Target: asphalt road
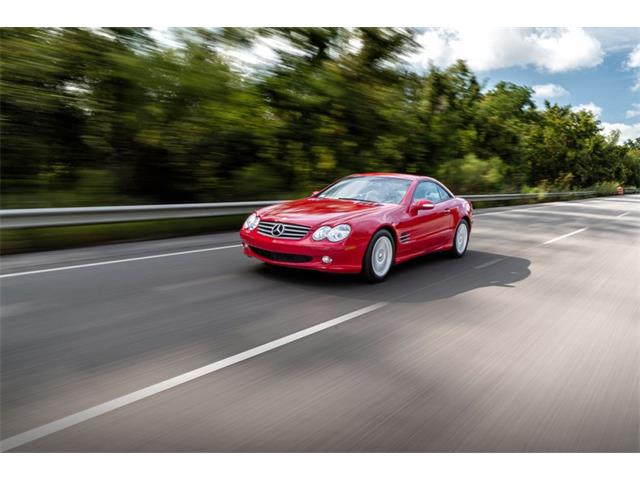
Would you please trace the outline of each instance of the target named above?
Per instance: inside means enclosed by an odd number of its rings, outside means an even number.
[[[2,449],[17,451],[349,451],[528,451],[637,452],[640,448],[640,195],[478,211],[468,254],[460,260],[434,254],[396,268],[385,283],[370,286],[356,277],[271,269],[242,256],[235,233],[3,257],[1,277],[1,362]]]

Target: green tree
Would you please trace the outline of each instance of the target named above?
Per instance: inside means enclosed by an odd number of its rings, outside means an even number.
[[[70,28],[0,29],[0,171],[3,206],[143,201],[148,202],[198,201],[265,198],[306,193],[342,175],[360,171],[398,171],[439,176],[459,192],[470,193],[520,189],[540,185],[546,188],[582,188],[606,181],[640,185],[640,139],[620,144],[619,134],[603,135],[601,123],[589,112],[575,112],[568,106],[546,104],[541,110],[534,105],[531,88],[502,81],[487,89],[464,62],[420,72],[408,68],[404,59],[416,49],[414,29],[390,28],[304,28],[210,28],[172,29],[170,41],[159,41],[145,28]],[[270,47],[269,60],[251,67],[236,60],[239,54],[246,59]]]

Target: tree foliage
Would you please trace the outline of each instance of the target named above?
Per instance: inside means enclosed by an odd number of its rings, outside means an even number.
[[[94,190],[69,202],[101,203],[100,191],[107,190],[131,201],[198,201],[272,197],[310,191],[344,174],[362,171],[401,171],[438,176],[458,192],[514,191],[542,184],[550,188],[581,188],[605,181],[640,185],[640,139],[620,145],[615,134],[606,138],[597,119],[587,112],[573,112],[569,106],[549,105],[537,109],[529,87],[502,82],[488,89],[464,63],[420,73],[411,70],[403,61],[416,46],[412,29],[371,28],[349,29],[338,28],[178,29],[171,41],[158,43],[147,28],[67,29],[0,29],[1,84],[0,127],[2,195],[5,206],[31,198],[47,206],[47,192]],[[257,68],[240,64],[238,60],[268,45],[273,59]]]

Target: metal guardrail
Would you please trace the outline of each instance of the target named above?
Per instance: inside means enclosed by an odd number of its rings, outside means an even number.
[[[75,208],[56,208],[12,209],[0,210],[0,229],[10,229],[97,224],[149,220],[173,219],[224,216],[250,213],[257,208],[284,202],[284,200],[266,201],[180,204],[126,206],[83,207]],[[560,192],[523,194],[519,193],[480,195],[459,195],[471,201],[501,201],[560,198],[572,196],[577,197],[594,196],[598,192],[592,191],[578,191],[574,192]],[[629,190],[624,193],[634,193]]]
[[[283,202],[281,200],[268,201],[234,202],[179,204],[117,206],[64,208],[9,209],[0,211],[0,228],[5,229],[54,226],[63,226],[97,224],[149,220],[192,218],[235,215],[248,213],[258,208]]]

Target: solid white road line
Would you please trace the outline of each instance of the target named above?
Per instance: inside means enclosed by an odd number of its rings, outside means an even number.
[[[107,413],[209,374],[314,334],[387,306],[388,302],[379,302],[305,329],[226,358],[131,393],[35,428],[0,441],[0,451],[7,451]]]
[[[631,212],[627,211],[625,212],[620,214],[616,216],[616,218],[620,218],[625,216],[629,214]]]
[[[597,204],[597,202],[609,201],[616,201],[614,200],[600,200],[597,198],[590,199],[567,201],[543,202],[537,206],[521,208],[511,208],[495,212],[475,213],[474,216],[497,215],[512,213],[527,212],[525,211],[541,209],[546,207],[563,206],[576,206],[590,208],[603,208],[603,204]]]
[[[543,207],[532,207],[528,208],[518,208],[498,211],[496,212],[474,213],[474,217],[478,216],[497,215],[519,212],[531,210],[535,210]]]
[[[603,205],[601,200],[593,199],[592,200],[574,201],[557,202],[553,202],[545,203],[545,205],[554,206],[568,206],[572,207],[575,206],[591,208],[596,208],[601,209],[610,205]]]
[[[239,247],[242,245],[240,244],[231,245],[207,248],[169,253],[130,258],[99,262],[44,269],[20,272],[5,274],[0,275],[0,278],[5,278],[21,276],[42,273],[93,267],[112,264],[153,259],[181,255],[192,254],[212,251]]]
[[[542,245],[545,245],[550,244],[568,237],[575,235],[584,231],[588,229],[586,227],[574,231],[564,235],[559,236],[549,240],[542,243]]]
[[[586,218],[600,220],[610,220],[618,217],[613,217],[612,214],[602,214],[586,213],[583,211],[572,211],[572,212],[547,209],[542,208],[540,209],[536,209],[531,213],[546,216],[550,215],[563,217],[582,218]]]

